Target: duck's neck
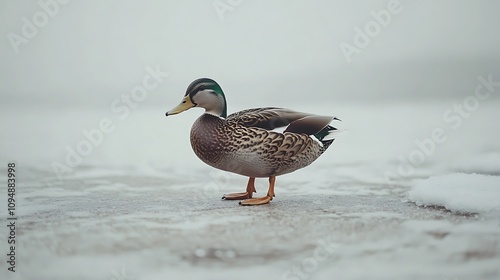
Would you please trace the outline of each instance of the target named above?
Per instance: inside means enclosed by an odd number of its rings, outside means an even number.
[[[204,106],[206,110],[205,113],[219,117],[226,118],[227,116],[227,104],[225,96],[221,89],[219,90],[215,90],[216,94],[215,97],[217,98],[207,106],[207,105]]]
[[[220,107],[206,108],[205,114],[212,115],[218,117],[226,118],[227,116],[227,109],[225,103],[223,107]]]

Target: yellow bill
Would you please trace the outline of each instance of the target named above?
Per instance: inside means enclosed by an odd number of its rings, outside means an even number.
[[[196,106],[191,100],[191,99],[188,94],[187,96],[186,96],[182,99],[181,103],[174,108],[170,110],[166,113],[166,117],[167,116],[178,114],[191,108]]]

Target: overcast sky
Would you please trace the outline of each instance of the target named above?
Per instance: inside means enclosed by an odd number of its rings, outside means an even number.
[[[187,85],[198,77],[211,77],[220,82],[227,95],[229,90],[243,102],[250,101],[249,95],[268,96],[273,101],[288,93],[293,93],[292,97],[301,100],[301,95],[319,94],[325,98],[340,99],[387,99],[400,95],[404,98],[418,94],[430,97],[454,95],[463,88],[463,95],[473,90],[478,75],[492,73],[500,74],[500,15],[500,1],[413,1],[403,0],[392,8],[393,13],[385,26],[378,24],[368,45],[357,48],[358,52],[346,57],[341,48],[342,42],[355,47],[356,28],[363,30],[375,19],[371,12],[389,11],[390,1],[333,1],[329,0],[303,1],[228,0],[154,1],[70,1],[66,4],[53,5],[54,1],[40,0],[48,3],[53,15],[44,19],[44,10],[38,1],[0,1],[0,35],[1,76],[0,91],[5,102],[15,101],[60,103],[62,104],[93,101],[97,104],[107,104],[123,92],[128,92],[147,75],[146,67],[157,67],[170,75],[155,89],[150,101],[167,103],[180,99]],[[24,25],[35,25],[35,32]],[[30,31],[29,38],[23,32],[23,28]]]

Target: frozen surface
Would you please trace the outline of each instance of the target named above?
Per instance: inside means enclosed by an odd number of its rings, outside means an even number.
[[[444,279],[498,279],[500,275],[500,226],[498,216],[482,211],[496,206],[488,203],[498,200],[498,189],[492,189],[500,173],[498,163],[499,143],[492,131],[500,131],[491,120],[498,119],[498,104],[485,104],[455,131],[440,117],[450,102],[428,104],[377,106],[337,105],[332,108],[293,106],[289,108],[322,113],[332,112],[343,119],[342,127],[350,130],[336,140],[326,153],[308,168],[277,178],[276,197],[268,206],[242,207],[235,201],[221,201],[223,193],[243,191],[247,178],[213,169],[199,161],[192,152],[188,139],[190,126],[201,111],[192,110],[174,118],[163,117],[166,108],[148,107],[135,110],[128,119],[121,121],[108,111],[83,113],[61,110],[42,114],[36,111],[6,108],[1,114],[17,117],[15,123],[6,118],[0,119],[3,130],[12,132],[2,138],[2,159],[15,160],[17,164],[18,266],[16,275],[6,271],[6,262],[0,262],[0,279],[101,279],[105,280],[188,279]],[[83,138],[82,129],[92,129],[104,117],[112,119],[117,127],[77,165],[59,179],[52,167],[53,162],[66,163],[67,146],[74,148]],[[446,130],[447,142],[437,145],[433,154],[414,167],[413,172],[399,173],[402,157],[407,158],[417,147],[415,140],[426,139],[437,126]],[[259,197],[267,192],[267,180],[259,179],[256,185]],[[5,248],[7,232],[3,225],[0,231],[0,244]],[[467,198],[454,203],[462,191],[467,191]],[[4,222],[7,214],[2,203],[0,217]],[[384,175],[388,172],[398,175],[390,180]],[[6,192],[0,192],[0,201],[6,201]],[[461,175],[456,172],[476,173],[484,175]],[[440,187],[437,180],[444,180],[446,187]],[[395,116],[403,120],[404,126],[394,120]],[[3,168],[0,179],[4,182],[6,173]],[[229,111],[234,111],[245,107],[236,105]],[[425,207],[421,204],[447,207]]]
[[[431,177],[427,179],[419,180],[414,185],[409,193],[409,198],[419,205],[438,206],[442,206],[451,211],[467,213],[494,214],[500,217],[500,176],[491,176],[476,174],[470,174],[458,173],[456,174],[451,174]]]
[[[234,280],[266,279],[367,280],[437,280],[500,279],[500,224],[498,211],[498,190],[491,187],[500,175],[500,16],[500,1],[229,1],[72,1],[0,1],[0,134],[0,280],[174,280],[181,279]],[[240,207],[236,201],[221,201],[223,193],[244,191],[247,178],[212,169],[195,157],[189,142],[189,129],[202,110],[194,109],[166,119],[165,112],[180,101],[189,83],[200,76],[217,79],[226,94],[229,112],[269,105],[341,118],[340,129],[347,129],[316,162],[302,170],[277,178],[275,200],[262,207]],[[7,270],[6,254],[8,249],[6,163],[15,161],[17,185],[16,200],[16,274]],[[258,196],[267,192],[267,179],[257,180]]]
[[[244,178],[229,176],[212,188],[203,183],[211,169],[192,170],[190,175],[159,170],[164,176],[145,176],[133,170],[110,176],[97,172],[92,177],[89,170],[76,171],[74,175],[62,182],[51,180],[49,174],[26,169],[19,194],[19,243],[18,252],[22,261],[18,268],[18,279],[232,279],[237,275],[239,279],[269,278],[276,279],[294,279],[300,275],[305,279],[329,279],[333,276],[343,279],[366,279],[367,275],[372,279],[456,279],[492,279],[499,274],[500,248],[499,244],[500,229],[497,220],[484,219],[479,215],[463,215],[432,208],[423,208],[404,200],[406,188],[343,180],[340,171],[326,171],[327,165],[315,167],[314,175],[329,174],[330,181],[301,179],[304,174],[280,177],[277,197],[271,204],[260,207],[239,207],[236,201],[220,201],[221,194],[242,189],[245,183]],[[257,186],[259,195],[265,192],[264,179]],[[28,176],[29,170],[38,176]]]

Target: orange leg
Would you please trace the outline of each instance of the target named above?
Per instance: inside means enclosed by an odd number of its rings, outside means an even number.
[[[246,199],[238,203],[243,206],[260,205],[266,204],[268,203],[275,197],[274,188],[276,178],[274,175],[273,177],[269,177],[269,183],[270,183],[267,195],[265,197],[259,198],[252,198]]]
[[[250,177],[248,182],[247,185],[246,192],[239,193],[225,194],[224,195],[222,198],[222,199],[229,200],[240,200],[245,199],[252,198],[253,193],[256,192],[255,185],[254,187],[255,177]]]

